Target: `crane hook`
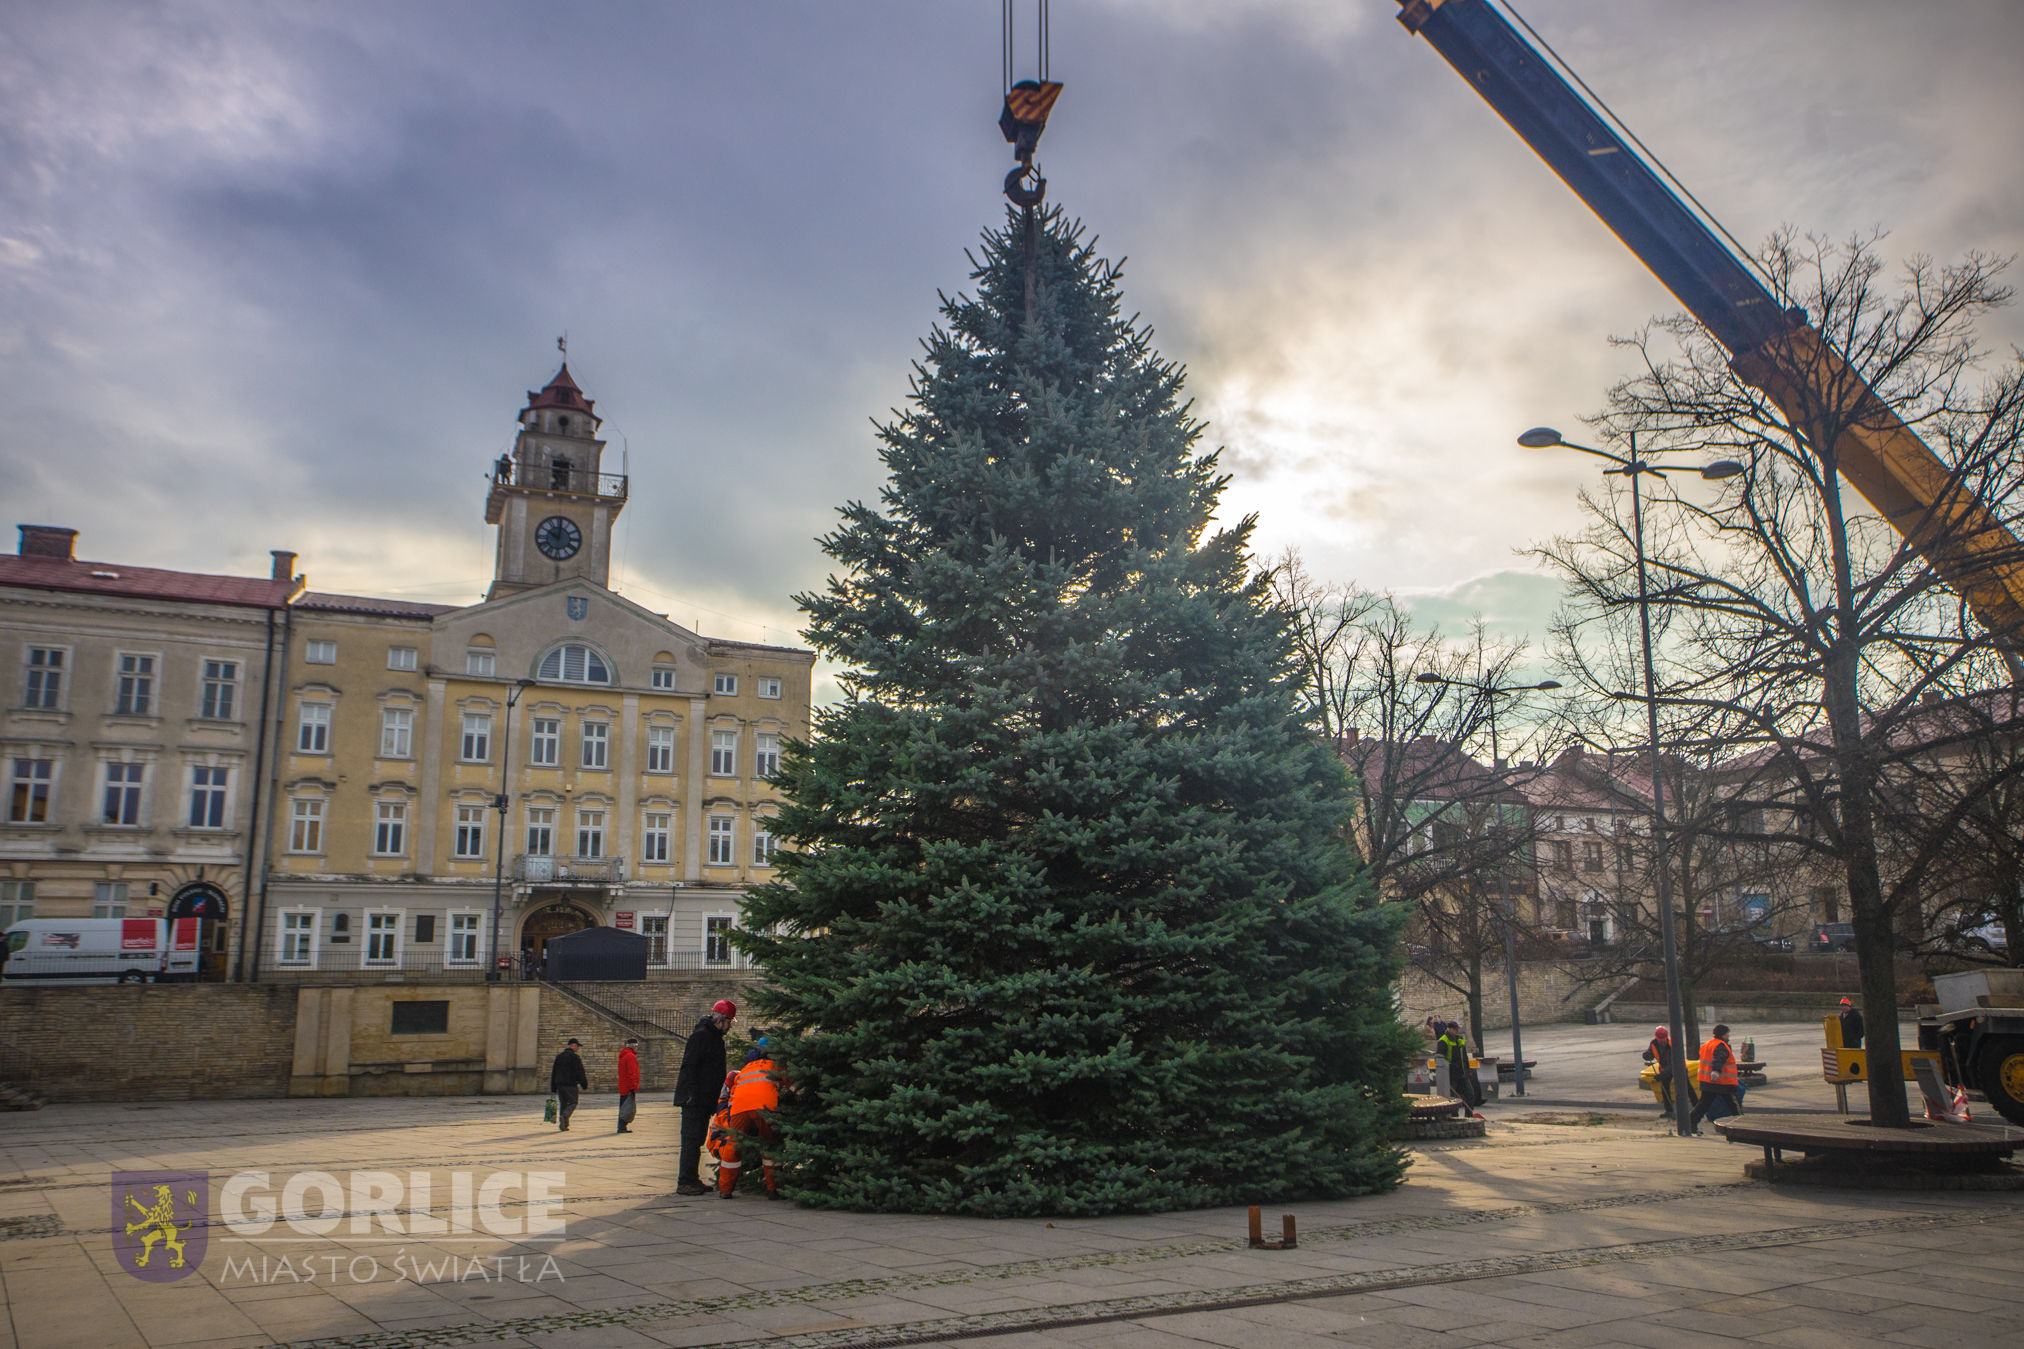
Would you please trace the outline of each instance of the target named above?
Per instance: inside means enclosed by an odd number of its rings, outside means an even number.
[[[1004,193],[1013,205],[1025,208],[1038,207],[1043,202],[1046,188],[1046,180],[1033,165],[1027,163],[1015,166],[1006,176],[1003,187]],[[1024,180],[1031,177],[1032,187],[1025,186]]]

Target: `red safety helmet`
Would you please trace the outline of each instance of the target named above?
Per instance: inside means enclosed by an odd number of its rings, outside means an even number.
[[[1662,1025],[1654,1027],[1654,1038],[1660,1040],[1669,1040],[1670,1036],[1669,1027]]]
[[[716,1001],[712,1009],[713,1014],[729,1017],[735,1017],[737,1013],[737,1007],[735,1003],[727,999]]]
[[[1840,1006],[1853,1006],[1851,999],[1847,997],[1840,998]]]

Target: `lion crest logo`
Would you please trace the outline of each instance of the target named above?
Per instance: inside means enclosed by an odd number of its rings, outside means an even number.
[[[115,1172],[112,1177],[111,1196],[114,1250],[121,1265],[133,1276],[151,1282],[170,1282],[186,1277],[200,1265],[208,1247],[210,1198],[209,1172]]]

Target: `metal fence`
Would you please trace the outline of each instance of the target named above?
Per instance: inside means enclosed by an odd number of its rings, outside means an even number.
[[[391,957],[375,957],[363,948],[322,946],[305,958],[282,960],[271,951],[262,955],[259,977],[262,981],[297,982],[373,980],[451,982],[484,981],[489,967],[482,954],[477,958],[453,958],[439,950],[421,951],[404,950]],[[708,960],[701,951],[667,951],[665,960],[648,965],[648,977],[707,971],[731,972],[750,967],[737,960]],[[538,961],[529,969],[518,954],[507,955],[504,977],[511,981],[537,981],[545,977]]]

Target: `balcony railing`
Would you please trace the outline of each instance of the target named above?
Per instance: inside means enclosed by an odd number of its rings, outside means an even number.
[[[487,974],[487,946],[481,942],[476,956],[462,958],[447,954],[442,947],[405,948],[393,957],[376,957],[357,945],[331,943],[326,939],[309,952],[298,946],[282,952],[270,944],[261,957],[258,979],[264,982],[483,982]],[[752,968],[734,959],[712,960],[703,950],[661,950],[648,967],[648,980],[704,971],[734,972]],[[546,973],[538,963],[528,969],[520,953],[501,951],[508,961],[501,974],[509,982],[541,981]]]
[[[560,464],[535,464],[524,468],[513,461],[510,456],[502,456],[495,466],[494,483],[499,486],[512,485],[543,490],[573,493],[611,499],[627,499],[629,482],[627,475],[602,473]]]
[[[625,875],[624,858],[607,856],[581,857],[522,854],[513,858],[512,879],[526,883],[557,886],[603,886],[621,884]]]

